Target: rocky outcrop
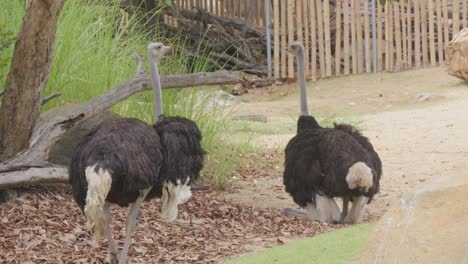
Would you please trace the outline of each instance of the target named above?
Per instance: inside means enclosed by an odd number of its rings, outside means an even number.
[[[468,28],[465,28],[457,34],[455,36],[449,43],[446,47],[446,52],[448,68],[448,73],[463,80],[468,81]]]

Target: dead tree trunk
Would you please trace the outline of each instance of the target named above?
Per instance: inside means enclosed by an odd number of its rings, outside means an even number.
[[[33,131],[33,127],[35,122],[39,116],[42,99],[42,94],[47,82],[53,59],[53,54],[56,26],[59,15],[65,0],[31,0],[28,5],[19,36],[18,37],[13,55],[11,67],[6,83],[0,111],[0,161],[8,159],[29,146],[29,141]]]

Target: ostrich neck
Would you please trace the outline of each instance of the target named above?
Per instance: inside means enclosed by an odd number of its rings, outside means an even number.
[[[300,99],[301,109],[301,115],[305,116],[309,115],[307,101],[307,90],[305,74],[305,67],[304,54],[304,50],[300,51],[297,57],[298,78],[299,78]]]
[[[155,121],[163,114],[162,105],[162,93],[161,89],[160,76],[159,74],[157,61],[154,61],[151,55],[149,55],[150,68],[152,85],[154,96],[153,109],[154,107],[154,115]]]

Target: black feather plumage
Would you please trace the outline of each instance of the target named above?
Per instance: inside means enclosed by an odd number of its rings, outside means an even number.
[[[154,126],[161,140],[163,161],[160,173],[161,179],[170,181],[177,185],[177,179],[184,183],[189,177],[189,183],[198,179],[203,166],[205,152],[201,145],[202,135],[198,127],[194,121],[181,117],[171,117],[161,116],[157,121]]]
[[[130,118],[126,119],[109,120],[102,123],[81,140],[74,152],[69,170],[71,184],[74,198],[83,211],[87,192],[87,184],[85,172],[86,168],[90,166],[96,165],[96,170],[100,168],[104,169],[110,172],[112,179],[112,184],[107,199],[110,202],[115,203],[121,206],[127,206],[135,201],[139,195],[139,191],[149,187],[161,185],[161,179],[159,175],[163,157],[162,154],[162,148],[159,135],[153,127],[139,120]],[[150,194],[147,198],[154,196]]]
[[[363,195],[369,197],[369,202],[379,190],[379,182],[382,172],[382,165],[380,159],[367,138],[352,126],[343,124],[337,125],[333,128],[321,128],[312,116],[300,116],[298,123],[298,134],[290,140],[285,151],[285,168],[283,179],[286,191],[292,195],[294,201],[303,208],[309,203],[315,204],[315,193],[332,198],[353,195]],[[346,178],[350,167],[357,162],[363,162],[371,168],[373,176],[373,186],[366,192],[359,190],[349,190]]]

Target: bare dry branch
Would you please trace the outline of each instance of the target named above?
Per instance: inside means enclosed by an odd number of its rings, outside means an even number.
[[[61,93],[57,93],[53,94],[47,97],[42,99],[42,105],[44,105],[49,101],[53,99],[62,95]]]
[[[68,182],[68,172],[67,168],[59,167],[47,167],[45,168],[31,168],[24,170],[6,172],[0,173],[0,189],[6,189],[21,186],[31,185],[41,183],[45,183]]]

